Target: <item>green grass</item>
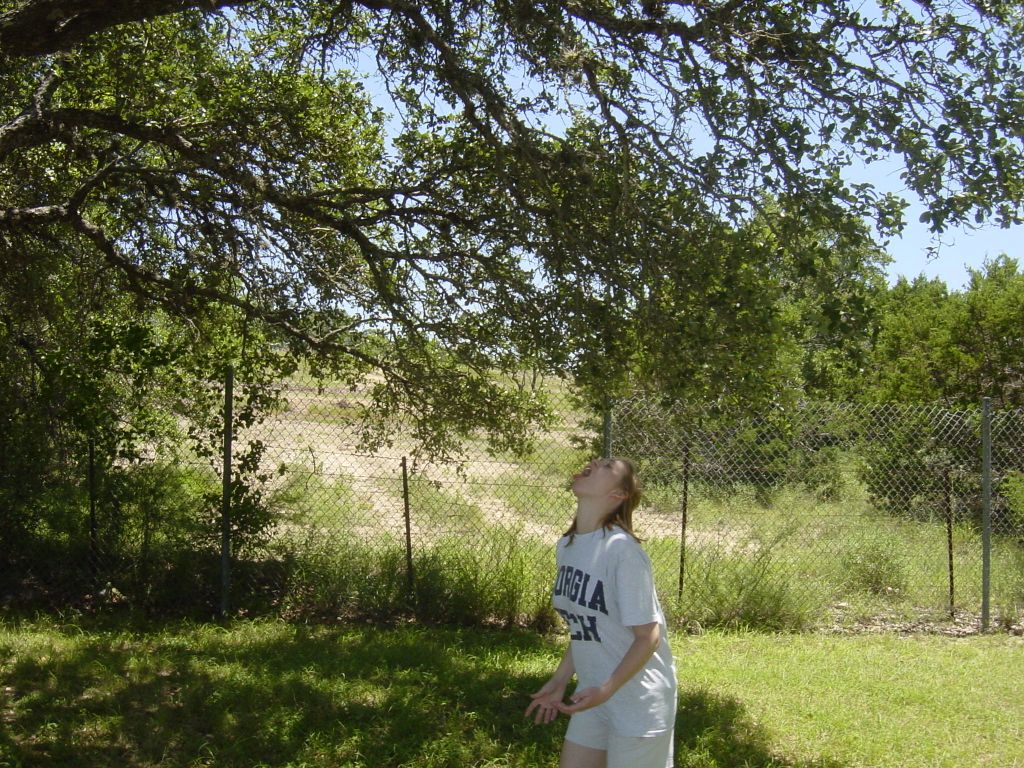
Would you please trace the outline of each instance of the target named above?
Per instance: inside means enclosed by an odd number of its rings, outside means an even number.
[[[269,589],[278,614],[292,619],[392,621],[414,619],[424,622],[469,625],[495,624],[546,627],[554,622],[550,605],[551,575],[554,571],[553,550],[517,533],[513,530],[493,529],[478,531],[480,538],[471,544],[455,536],[413,545],[411,580],[405,544],[386,538],[363,542],[353,537],[306,544],[288,555],[286,571]]]
[[[548,483],[556,487],[567,488],[572,475],[580,469],[593,456],[588,448],[582,448],[566,443],[564,439],[541,438],[536,440],[532,452],[520,460],[523,464],[532,468]]]
[[[300,541],[312,532],[318,537],[343,535],[349,532],[352,526],[372,517],[374,508],[372,503],[354,490],[349,479],[342,476],[335,476],[329,479],[322,474],[302,465],[291,465],[284,477],[284,482],[270,495],[270,503],[285,527],[279,535],[279,539]],[[400,485],[400,477],[393,480],[392,485]]]
[[[443,484],[432,480],[420,474],[410,474],[408,481],[411,515],[424,525],[433,525],[443,531],[447,528],[483,528],[483,519],[480,508],[457,491],[452,491]],[[396,486],[400,495],[402,491],[400,486]]]
[[[1024,641],[1002,635],[959,640],[933,636],[720,635],[714,634],[675,642],[680,678],[689,682],[682,696],[680,721],[710,720],[707,730],[686,740],[694,753],[679,766],[743,765],[742,753],[715,721],[717,713],[741,706],[746,729],[753,735],[754,765],[763,765],[758,755],[768,748],[792,759],[780,765],[894,766],[1023,766],[1024,754],[1019,747],[1024,737],[1024,704],[1017,685],[1024,668]]]
[[[384,768],[541,767],[556,765],[565,721],[538,727],[521,718],[530,693],[541,685],[561,654],[563,640],[519,630],[308,626],[269,621],[235,623],[228,628],[182,623],[154,626],[112,617],[79,624],[48,619],[0,624],[0,766],[161,767],[171,766]],[[1024,673],[1024,641],[997,635],[957,640],[935,637],[710,634],[672,638],[681,682],[677,737],[678,768],[804,768],[1024,766],[1024,702],[1016,686]]]

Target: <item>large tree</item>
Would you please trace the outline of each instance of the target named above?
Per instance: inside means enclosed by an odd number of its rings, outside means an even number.
[[[779,320],[755,285],[785,245],[806,238],[806,223],[870,216],[884,234],[901,225],[902,201],[843,178],[844,166],[893,154],[904,161],[906,187],[924,201],[928,223],[937,231],[968,221],[1017,222],[1024,197],[1022,16],[1015,2],[883,2],[871,10],[839,0],[618,2],[224,0],[5,0],[0,7],[0,245],[8,286],[19,269],[45,277],[63,269],[110,282],[184,324],[211,304],[229,307],[328,371],[355,379],[375,371],[377,412],[409,411],[426,437],[489,425],[498,442],[518,441],[537,404],[495,376],[529,360],[599,382],[640,355],[649,371],[671,362],[678,391],[760,391],[754,370]],[[771,242],[745,225],[767,199],[793,215],[774,221]],[[45,342],[45,324],[26,323],[18,339],[23,348]]]

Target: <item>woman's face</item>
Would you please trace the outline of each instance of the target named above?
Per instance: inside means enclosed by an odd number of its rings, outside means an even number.
[[[621,492],[625,475],[625,465],[612,459],[595,459],[589,463],[578,473],[573,476],[571,487],[572,491],[577,497],[604,498]]]

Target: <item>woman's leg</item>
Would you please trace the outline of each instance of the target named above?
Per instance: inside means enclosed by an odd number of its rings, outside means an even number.
[[[592,748],[581,745],[566,739],[563,743],[560,761],[560,768],[606,768],[606,751]]]
[[[674,734],[671,730],[654,736],[636,737],[610,736],[606,756],[606,768],[671,768],[673,764],[673,746]]]
[[[568,725],[561,753],[560,768],[606,768],[609,733],[608,719],[603,707],[600,706],[573,714]]]

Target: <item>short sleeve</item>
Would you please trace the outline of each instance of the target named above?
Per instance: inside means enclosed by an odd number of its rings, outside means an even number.
[[[661,620],[657,606],[651,564],[645,552],[637,547],[624,553],[617,563],[615,578],[615,599],[617,603],[622,624],[627,627],[649,624]]]

